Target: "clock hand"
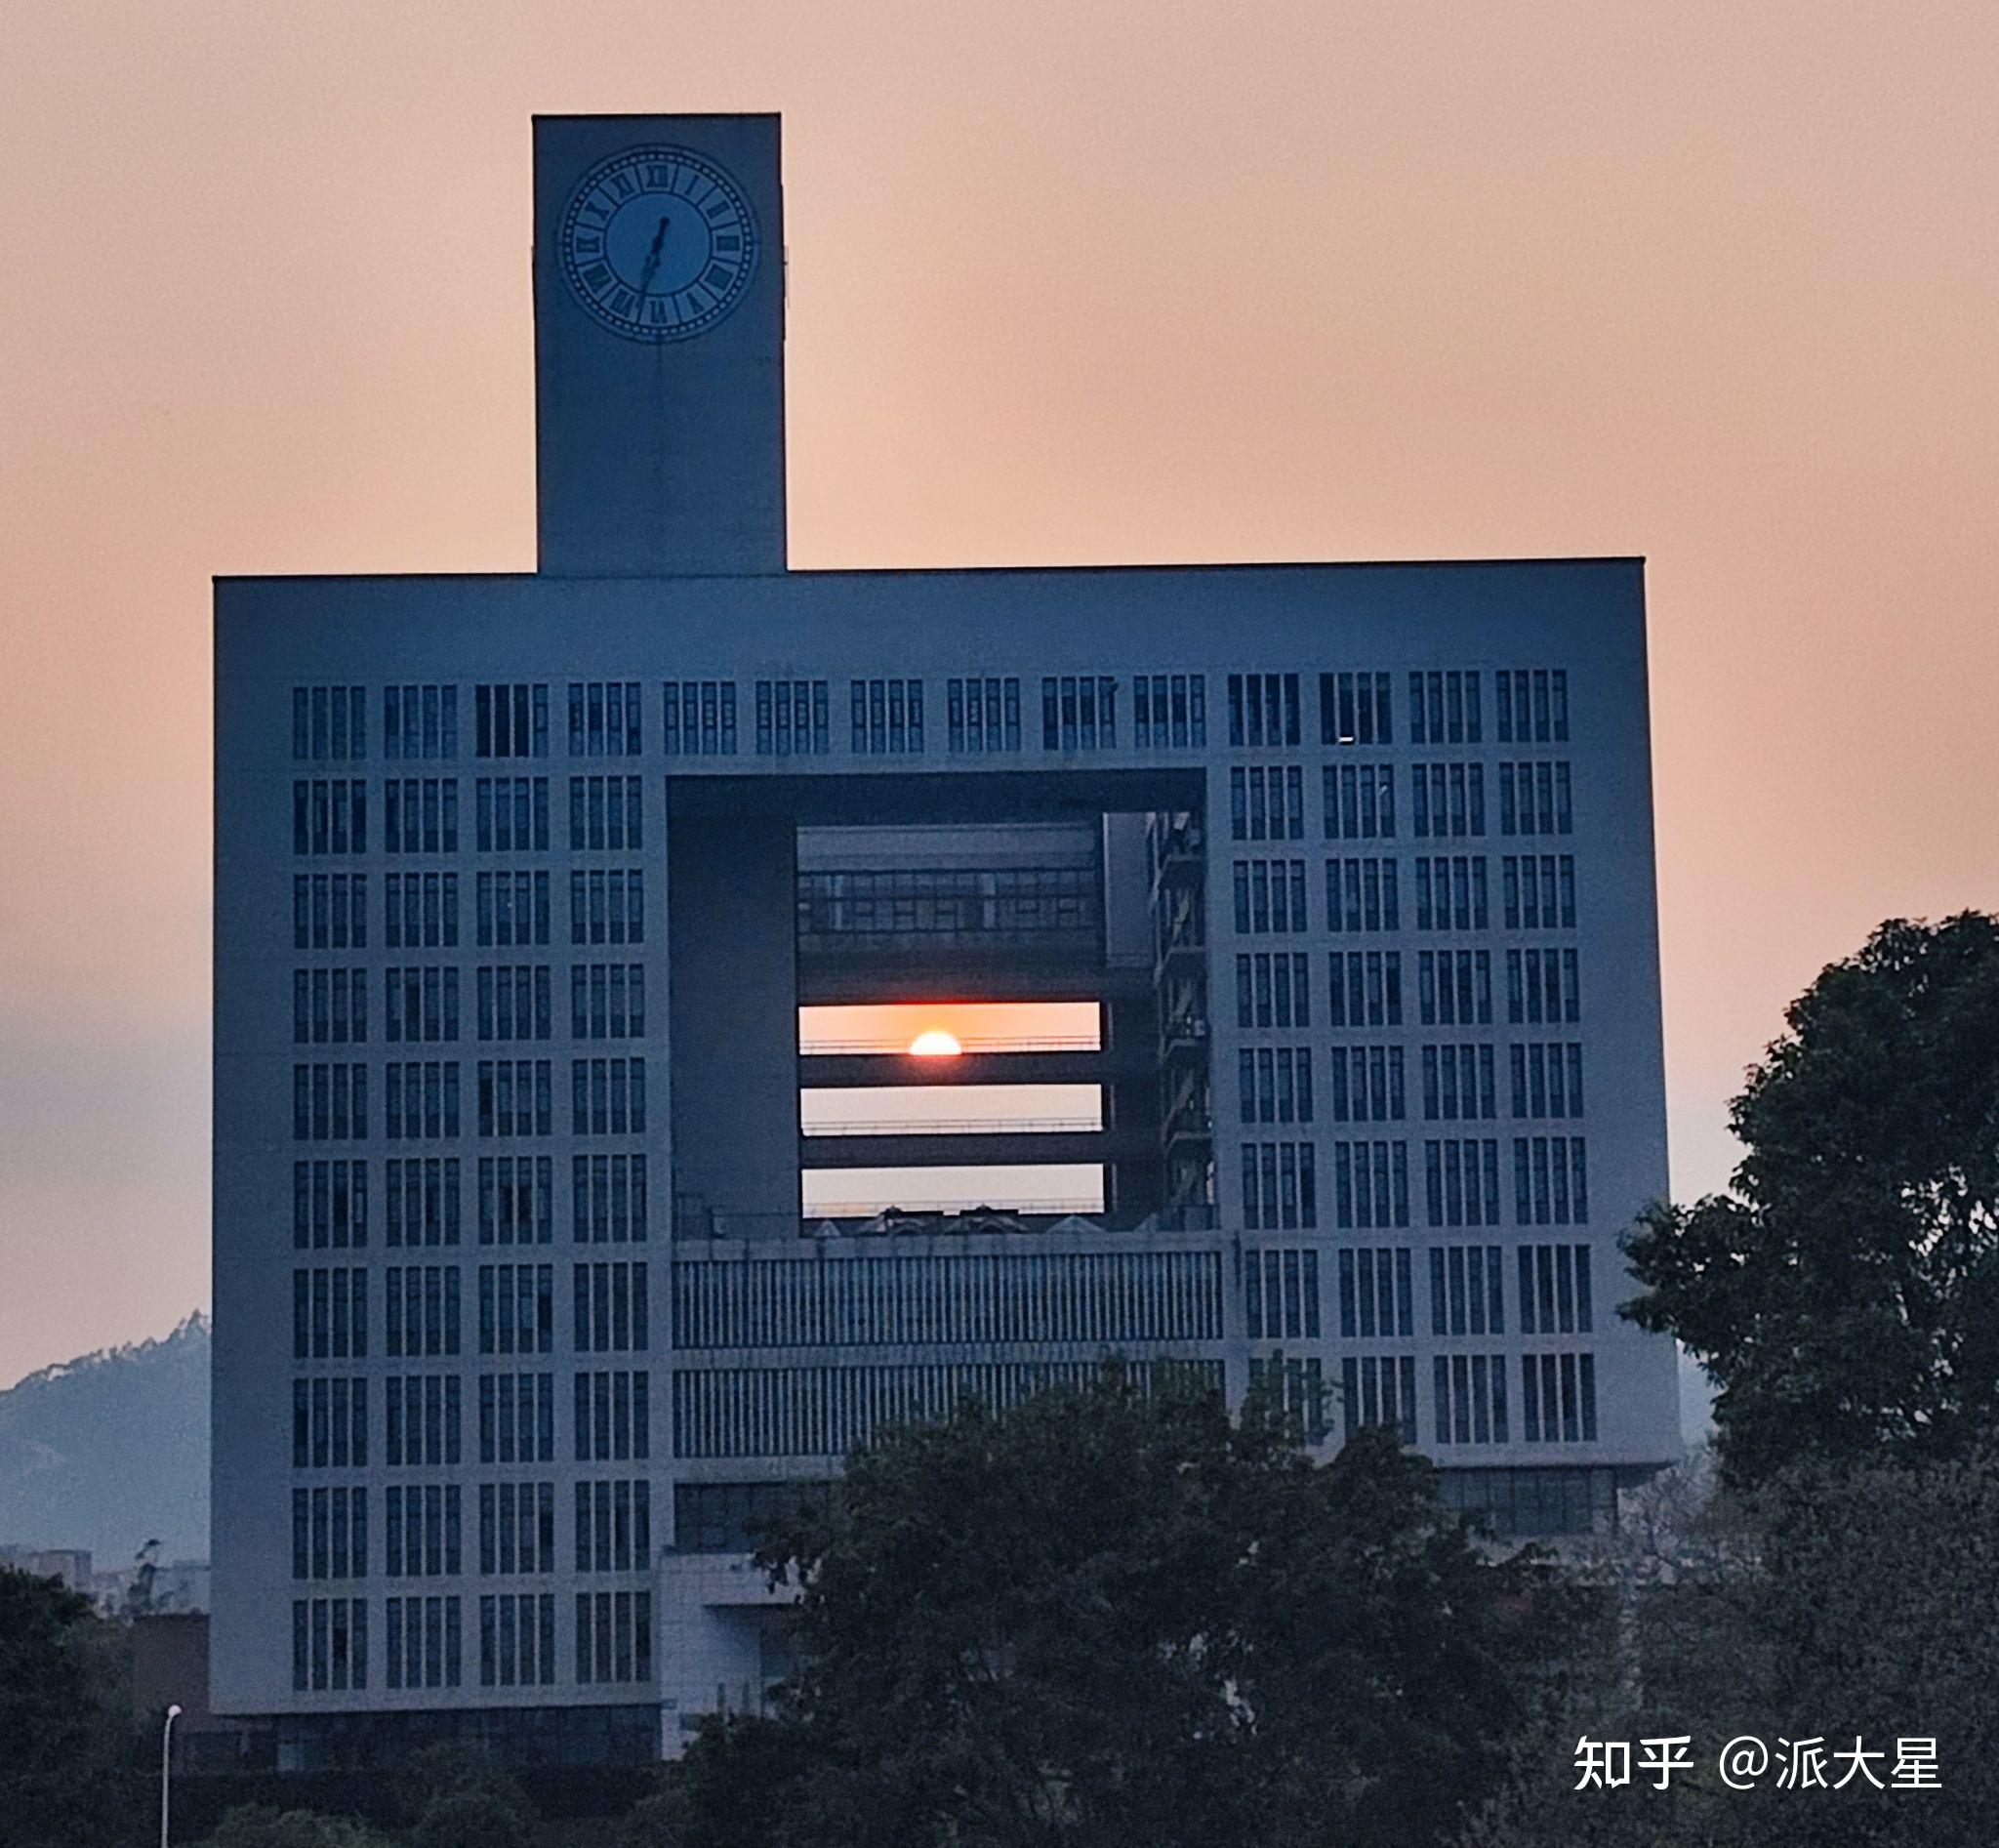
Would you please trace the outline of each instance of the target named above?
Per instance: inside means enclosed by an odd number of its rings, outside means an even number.
[[[662,216],[643,267],[637,292],[641,299],[647,294],[660,263],[664,241],[669,227],[669,218]]]

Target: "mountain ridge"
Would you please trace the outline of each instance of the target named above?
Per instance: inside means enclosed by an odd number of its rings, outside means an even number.
[[[123,1565],[148,1539],[159,1539],[164,1558],[207,1558],[209,1549],[208,1499],[211,1322],[198,1310],[162,1337],[106,1348],[36,1370],[0,1392],[0,1545],[89,1548],[100,1566]]]

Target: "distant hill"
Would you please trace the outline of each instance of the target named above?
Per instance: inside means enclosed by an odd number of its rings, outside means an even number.
[[[148,1538],[160,1540],[163,1559],[209,1557],[210,1376],[211,1332],[208,1317],[196,1313],[163,1338],[102,1351],[42,1370],[0,1393],[0,1544],[90,1548],[100,1569],[126,1565]]]

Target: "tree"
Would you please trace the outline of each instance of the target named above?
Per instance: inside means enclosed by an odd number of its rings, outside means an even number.
[[[144,1786],[136,1770],[125,1675],[129,1662],[123,1632],[97,1615],[90,1601],[55,1581],[0,1567],[0,1840],[10,1848],[99,1848],[132,1839],[134,1819],[143,1813]]]
[[[842,1836],[825,1833],[825,1800],[816,1817],[805,1787],[810,1772],[800,1747],[800,1727],[756,1715],[738,1715],[726,1721],[707,1720],[682,1760],[669,1767],[660,1788],[634,1805],[624,1820],[617,1839],[620,1848],[781,1848]],[[856,1833],[852,1838],[856,1848],[874,1838]]]
[[[1546,1729],[1520,1749],[1506,1790],[1466,1829],[1463,1848],[1540,1848],[1554,1840],[1577,1848],[1757,1848],[1776,1840],[1791,1848],[1987,1848],[1999,1800],[1999,1463],[1990,1460],[1792,1466],[1755,1491],[1647,1508],[1580,1569],[1599,1585],[1620,1589],[1637,1610],[1633,1635],[1620,1648],[1602,1630],[1570,1684],[1573,1697]],[[1688,1736],[1694,1765],[1661,1791],[1642,1773],[1626,1788],[1576,1790],[1575,1745],[1581,1736],[1603,1741]],[[1749,1788],[1731,1788],[1717,1774],[1723,1743],[1746,1736],[1769,1748],[1768,1767]],[[1938,1788],[1894,1788],[1902,1739],[1935,1741]],[[1832,1789],[1801,1780],[1799,1745],[1819,1741]],[[1862,1772],[1834,1758],[1857,1740],[1879,1756]]]
[[[1787,1012],[1788,1028],[1732,1106],[1732,1125],[1747,1150],[1729,1193],[1652,1211],[1625,1243],[1633,1269],[1648,1291],[1624,1311],[1645,1329],[1675,1334],[1702,1361],[1721,1387],[1715,1409],[1723,1474],[1735,1483],[1762,1481],[1792,1460],[1931,1460],[1971,1456],[1999,1417],[1999,919],[1968,912],[1936,925],[1891,920],[1852,958],[1828,966]]]
[[[477,1745],[458,1741],[444,1741],[419,1749],[408,1758],[401,1780],[410,1796],[404,1809],[414,1822],[410,1836],[413,1848],[526,1848],[535,1824],[534,1811],[519,1784],[492,1755]]]
[[[494,1787],[468,1786],[440,1791],[426,1807],[412,1835],[413,1848],[527,1848],[531,1825],[527,1815]]]
[[[125,1592],[122,1614],[127,1622],[151,1614],[155,1603],[155,1585],[159,1570],[158,1559],[162,1542],[155,1538],[148,1539],[135,1556],[133,1578]]]
[[[230,1808],[211,1837],[208,1848],[388,1848],[385,1837],[358,1819],[329,1816],[302,1809],[281,1811],[273,1806],[251,1804]]]
[[[1193,1848],[1214,1843],[1404,1845],[1439,1839],[1464,1801],[1483,1792],[1532,1699],[1540,1659],[1560,1641],[1560,1601],[1528,1559],[1489,1564],[1433,1498],[1430,1467],[1368,1429],[1322,1468],[1301,1452],[1283,1420],[1255,1406],[1237,1422],[1205,1385],[1166,1383],[1150,1396],[1115,1377],[1085,1389],[1048,1391],[999,1417],[968,1404],[944,1422],[890,1431],[855,1455],[833,1493],[771,1533],[758,1557],[777,1576],[803,1586],[794,1621],[799,1668],[780,1692],[780,1717],[711,1725],[695,1742],[654,1840],[677,1848],[721,1848],[741,1840],[861,1848]]]

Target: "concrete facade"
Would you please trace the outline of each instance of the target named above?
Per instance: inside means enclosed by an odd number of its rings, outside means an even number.
[[[783,1660],[742,1531],[775,1484],[823,1481],[867,1431],[974,1393],[1000,1401],[1117,1360],[1203,1364],[1235,1399],[1265,1379],[1325,1448],[1361,1420],[1391,1420],[1504,1530],[1559,1531],[1600,1520],[1616,1484],[1679,1453],[1673,1349],[1615,1317],[1627,1288],[1615,1237],[1666,1185],[1642,567],[1635,559],[832,573],[784,568],[777,131],[771,118],[614,118],[537,125],[536,263],[544,568],[532,576],[219,580],[217,594],[215,1706],[278,1719],[281,1749],[311,1763],[372,1715],[451,1713],[538,1756],[673,1750],[694,1715],[755,1698]],[[729,307],[719,284],[673,311],[720,317],[683,339],[628,339],[555,261],[593,172],[650,148],[723,168],[757,219],[761,267]],[[952,1083],[1097,1085],[1101,1129],[868,1138],[886,1167],[947,1162],[983,1176],[994,1212],[806,1217],[800,1170],[859,1155],[799,1131],[800,1088]],[[799,1054],[800,1006],[918,999],[1094,1003],[1093,1045],[971,1054],[946,1071],[888,1053]],[[1022,1161],[1101,1166],[1101,1211],[1008,1211],[1004,1169]],[[631,244],[635,285],[672,229]]]

